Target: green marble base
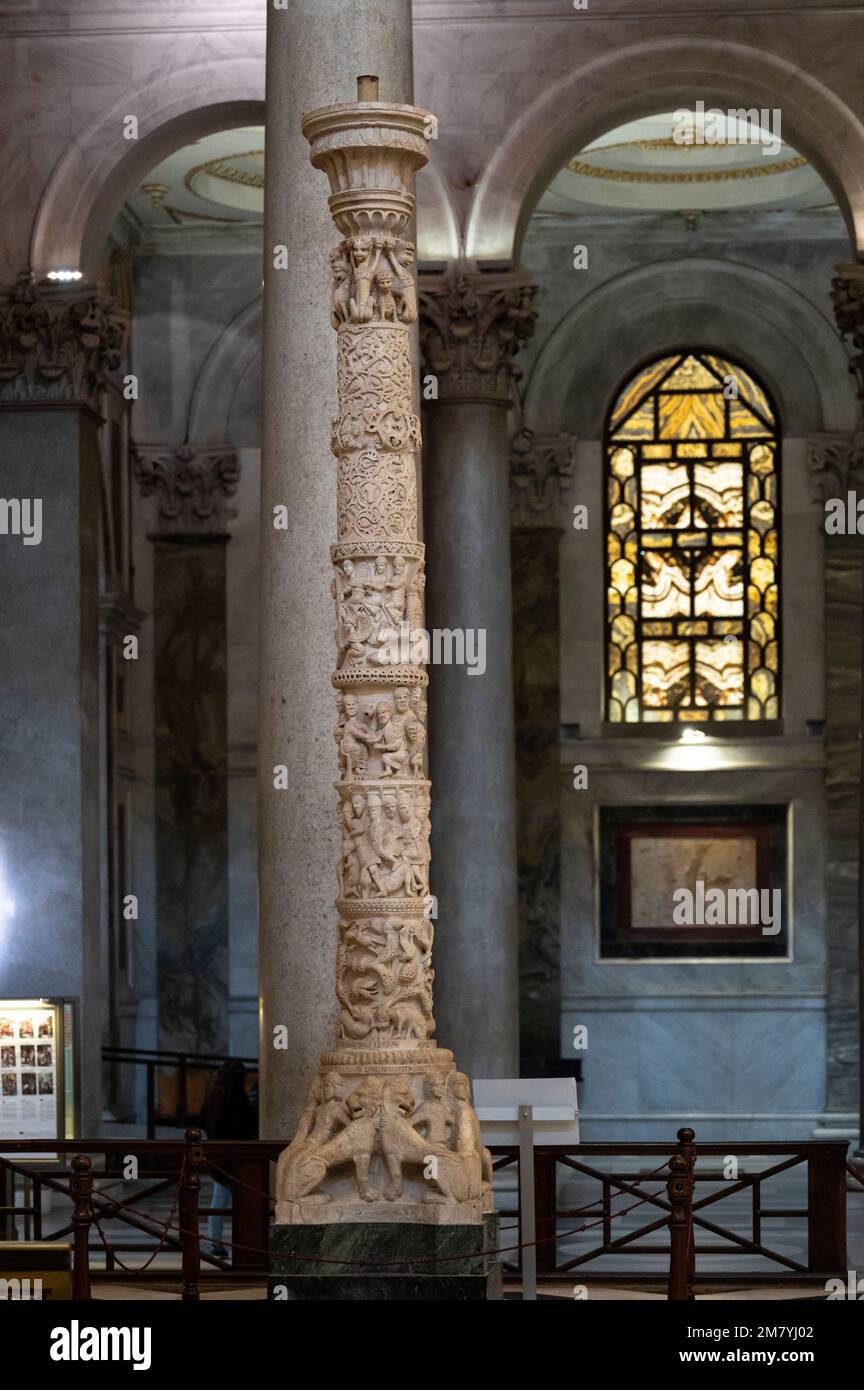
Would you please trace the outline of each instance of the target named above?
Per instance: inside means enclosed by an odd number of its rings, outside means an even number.
[[[271,1226],[271,1269],[267,1294],[272,1301],[355,1300],[485,1301],[502,1299],[501,1259],[487,1252],[498,1246],[498,1214],[490,1213],[480,1225],[441,1226],[417,1223],[339,1223]]]

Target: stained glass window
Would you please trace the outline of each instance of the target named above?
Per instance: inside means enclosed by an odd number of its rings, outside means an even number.
[[[779,719],[780,678],[779,533],[779,438],[775,413],[763,388],[738,364],[705,352],[663,357],[642,369],[617,397],[607,421],[607,717],[612,723]]]

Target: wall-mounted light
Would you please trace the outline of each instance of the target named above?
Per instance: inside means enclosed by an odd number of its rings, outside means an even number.
[[[59,268],[48,271],[46,278],[50,281],[58,283],[67,283],[79,281],[83,278],[83,272],[76,269]]]

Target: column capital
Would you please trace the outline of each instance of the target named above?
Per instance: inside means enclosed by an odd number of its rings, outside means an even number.
[[[807,441],[809,466],[811,470],[814,500],[820,504],[861,487],[864,482],[864,433],[837,433],[810,435]]]
[[[240,467],[235,450],[230,445],[208,444],[196,446],[185,443],[177,446],[138,444],[133,446],[134,472],[142,497],[147,498],[155,494],[158,500],[158,523],[152,538],[164,536],[203,536],[227,534],[229,521],[236,516],[236,510],[226,507],[226,499],[235,496],[240,476]]]
[[[864,265],[857,263],[842,263],[835,266],[836,274],[832,281],[832,298],[837,325],[843,337],[851,339],[854,352],[849,364],[850,370],[855,376],[859,400],[864,408]]]
[[[80,288],[36,286],[27,271],[20,274],[14,287],[0,295],[0,402],[28,404],[59,403],[82,403],[97,407],[98,398],[120,366],[126,343],[129,315],[111,298],[101,296],[94,287]]]
[[[513,438],[510,447],[510,482],[511,526],[517,529],[558,525],[563,492],[569,489],[575,472],[577,440],[571,434],[544,435],[523,427]]]
[[[491,401],[505,405],[510,403],[512,384],[522,375],[516,357],[533,332],[537,315],[536,300],[537,286],[530,275],[521,271],[481,270],[473,263],[460,263],[443,272],[428,272],[420,275],[420,339],[425,369],[439,378],[438,399]]]

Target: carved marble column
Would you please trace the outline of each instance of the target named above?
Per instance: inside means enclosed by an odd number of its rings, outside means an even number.
[[[424,380],[433,376],[437,397],[429,402],[424,522],[427,542],[434,559],[428,593],[428,627],[482,631],[485,641],[485,672],[470,674],[466,666],[442,665],[436,672],[436,695],[429,705],[433,779],[439,790],[440,811],[433,828],[433,859],[442,869],[431,881],[442,919],[453,925],[438,954],[440,1022],[475,1076],[519,1075],[518,948],[508,421],[519,350],[533,330],[535,288],[528,275],[463,269],[421,277],[421,334]],[[490,1007],[476,1010],[469,1001],[482,996]]]
[[[339,775],[331,801],[343,844],[338,870],[336,988],[339,1010],[335,1041],[322,1057],[296,1137],[279,1158],[276,1223],[318,1227],[335,1222],[413,1226],[478,1226],[492,1206],[490,1159],[483,1148],[467,1077],[455,1070],[453,1053],[434,1042],[432,924],[428,891],[430,786],[426,773],[426,655],[417,639],[423,635],[424,546],[418,540],[416,471],[421,429],[413,408],[412,326],[417,316],[413,245],[403,237],[414,208],[413,173],[425,163],[433,118],[417,108],[378,101],[378,79],[359,78],[357,103],[315,109],[302,121],[314,166],[328,174],[330,212],[343,238],[329,254],[333,278],[330,317],[335,336],[339,403],[330,441],[337,460],[336,541],[330,549],[336,630],[335,738]],[[365,1234],[358,1254],[369,1257]]]
[[[294,1132],[318,1057],[328,1045],[335,1021],[332,981],[335,956],[331,917],[333,865],[339,852],[340,834],[332,813],[332,709],[322,691],[332,666],[332,614],[328,546],[332,537],[333,481],[325,446],[336,403],[332,332],[321,300],[328,294],[326,248],[333,233],[319,173],[311,167],[300,124],[303,112],[352,93],[358,72],[375,72],[393,101],[413,100],[411,0],[291,0],[285,8],[267,6],[267,144],[266,153],[261,518],[259,573],[258,875],[261,1095],[260,1134],[282,1140]],[[274,787],[274,767],[289,768],[290,790]],[[276,527],[277,507],[286,519]]]
[[[560,688],[560,541],[566,523],[567,494],[575,471],[576,439],[568,435],[547,436],[522,428],[510,443],[511,537],[519,907],[520,1003],[521,1054],[526,1074],[539,1075],[560,1058],[560,855],[561,851]]]
[[[124,349],[126,315],[92,288],[36,288],[23,273],[14,288],[0,296],[0,589],[3,605],[0,639],[2,775],[0,779],[0,995],[27,997],[70,995],[79,999],[83,1132],[97,1133],[100,1110],[103,1003],[100,966],[100,757],[99,630],[100,432],[104,394],[112,388]]]
[[[154,498],[153,541],[154,717],[157,1001],[157,1046],[171,1051],[224,1052],[229,1049],[226,549],[230,512],[225,503],[236,492],[240,470],[232,448],[183,444],[174,448],[136,444],[134,472],[143,499]]]

